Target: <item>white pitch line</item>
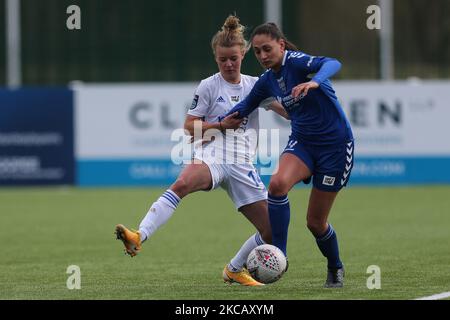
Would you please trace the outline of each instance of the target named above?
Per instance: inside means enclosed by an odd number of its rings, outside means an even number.
[[[437,300],[446,298],[450,297],[450,292],[445,292],[441,293],[429,296],[413,299],[416,300]]]

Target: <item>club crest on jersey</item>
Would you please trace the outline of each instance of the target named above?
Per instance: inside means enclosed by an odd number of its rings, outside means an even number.
[[[286,91],[286,87],[283,77],[282,77],[278,79],[277,80],[279,87],[283,93],[286,93],[287,89]]]
[[[324,185],[333,186],[335,182],[335,177],[326,176],[326,174],[323,179],[323,180],[322,184]]]
[[[192,110],[196,108],[198,103],[199,97],[199,95],[195,95],[191,105],[190,108],[190,110]]]
[[[239,102],[239,98],[241,97],[238,96],[231,96],[231,101],[234,102]]]
[[[216,100],[216,102],[221,103],[225,102],[224,98],[221,96],[219,96]]]

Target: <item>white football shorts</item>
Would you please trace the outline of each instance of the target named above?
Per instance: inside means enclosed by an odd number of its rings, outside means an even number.
[[[237,209],[245,205],[251,204],[258,201],[267,200],[267,190],[260,177],[256,169],[252,163],[238,164],[221,164],[211,163],[203,158],[203,162],[208,165],[212,178],[212,190],[220,186],[225,189],[235,205]]]

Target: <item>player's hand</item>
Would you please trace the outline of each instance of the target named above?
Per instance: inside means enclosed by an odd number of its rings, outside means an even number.
[[[234,118],[240,114],[237,111],[232,114],[224,118],[221,122],[221,126],[223,130],[230,129],[238,129],[244,119],[242,118]]]
[[[291,94],[294,97],[292,98],[297,98],[298,96],[302,96],[302,97],[306,96],[309,90],[311,89],[315,89],[319,87],[319,85],[317,82],[313,81],[309,81],[309,82],[299,84],[293,88]]]

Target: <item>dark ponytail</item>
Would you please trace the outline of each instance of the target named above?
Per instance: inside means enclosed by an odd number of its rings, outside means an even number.
[[[286,49],[294,51],[298,51],[298,48],[291,42],[290,42],[276,24],[272,22],[268,22],[260,25],[256,27],[253,31],[251,35],[250,40],[251,42],[253,40],[254,36],[258,35],[263,34],[269,35],[272,39],[274,39],[278,40],[283,39],[286,45],[285,44]]]

